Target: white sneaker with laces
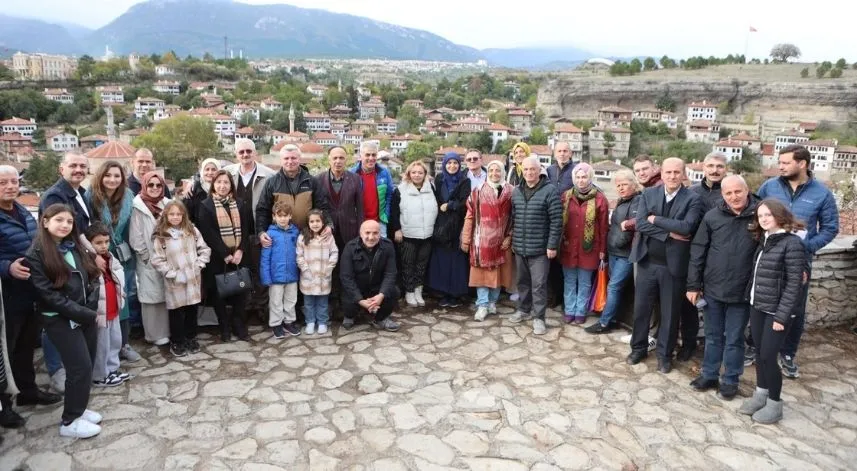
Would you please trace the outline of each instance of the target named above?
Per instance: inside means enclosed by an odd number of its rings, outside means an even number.
[[[509,321],[512,323],[520,323],[521,321],[528,320],[532,318],[532,313],[524,313],[520,311],[515,311],[513,315],[509,317]]]
[[[157,340],[154,342],[154,345],[159,346],[164,346],[169,344],[170,342],[169,338],[165,337]]]
[[[495,303],[489,303],[487,310],[489,315],[496,315],[497,313],[497,308]]]
[[[422,295],[423,293],[423,286],[417,286],[415,289],[414,293],[414,297],[416,302],[418,306],[422,307],[425,306],[425,301]]]
[[[326,324],[320,324],[318,325],[318,329],[317,331],[319,335],[325,334],[328,332],[328,328]]]
[[[533,322],[533,334],[536,335],[544,335],[546,332],[546,325],[544,320],[540,319],[534,319]]]
[[[97,425],[101,423],[103,419],[102,415],[98,413],[88,409],[86,409],[81,417],[83,419],[93,424]]]
[[[306,327],[305,328],[305,333],[309,335],[313,335],[315,332],[315,323],[307,323]]]
[[[86,420],[81,417],[79,417],[70,424],[60,426],[59,436],[77,438],[90,438],[101,433],[101,427]]]
[[[483,306],[479,306],[476,311],[475,315],[474,316],[474,320],[481,322],[485,319],[488,313],[488,311],[487,307]]]
[[[50,379],[50,385],[53,390],[63,395],[65,391],[66,373],[65,368],[61,368],[52,375]]]
[[[406,304],[410,307],[417,307],[418,305],[417,301],[413,292],[406,292],[405,298]]]

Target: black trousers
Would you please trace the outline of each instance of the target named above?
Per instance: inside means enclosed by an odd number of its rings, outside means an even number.
[[[697,307],[688,301],[686,297],[683,298],[679,323],[679,329],[682,341],[682,349],[695,349],[697,346],[697,340],[699,328],[699,316]]]
[[[550,260],[548,283],[548,291],[549,307],[552,308],[557,305],[559,305],[563,308],[560,312],[564,312],[564,272],[559,257]]]
[[[397,304],[397,300],[398,296],[392,296],[390,297],[385,297],[378,311],[374,315],[375,322],[379,322],[382,321],[391,315]],[[345,302],[343,307],[345,319],[346,318],[354,319],[360,313],[369,313],[357,303]],[[362,292],[364,299],[374,296],[379,293],[372,293]]]
[[[4,298],[6,329],[6,344],[9,356],[10,365],[15,382],[22,395],[35,394],[37,389],[35,379],[34,352],[37,346],[42,327],[42,316],[35,315],[34,302],[17,302],[11,299],[11,292],[8,296],[4,291]]]
[[[69,319],[59,316],[43,316],[44,327],[47,335],[59,353],[66,372],[66,376],[62,422],[68,424],[80,417],[87,408],[92,384],[92,374],[97,345],[97,327],[95,323],[82,325],[72,328]]]
[[[246,302],[246,310],[256,311],[264,325],[268,325],[267,318],[268,306],[269,302],[268,295],[268,288],[261,283],[261,279],[259,273],[261,254],[261,246],[256,236],[254,235],[250,244],[249,257],[249,262],[247,265],[250,271],[253,288],[251,294]]]
[[[779,401],[782,388],[782,373],[778,363],[778,355],[786,338],[791,322],[783,327],[783,331],[774,331],[772,326],[775,317],[751,307],[750,324],[752,335],[756,345],[756,365],[757,387],[768,390],[770,399]]]
[[[674,277],[670,274],[667,266],[651,263],[645,260],[638,264],[638,271],[635,283],[634,318],[631,345],[632,351],[646,352],[648,347],[648,337],[653,305],[659,299],[661,309],[656,352],[658,358],[667,359],[671,358],[677,341],[678,333],[678,318],[681,314],[682,308],[682,300],[686,300],[685,295],[686,280]]]
[[[243,293],[227,298],[220,298],[215,289],[210,294],[212,297],[211,303],[217,317],[221,333],[228,334],[231,332],[240,337],[247,335],[245,319],[246,307],[248,303],[248,293]],[[227,306],[232,306],[231,313],[227,308]]]
[[[401,252],[401,265],[400,265],[405,292],[413,292],[417,286],[423,286],[427,268],[431,254],[432,243],[430,238],[424,239],[403,238],[400,248]]]
[[[182,344],[188,340],[196,338],[197,332],[197,309],[198,305],[194,304],[189,306],[183,306],[179,308],[168,310],[170,330],[170,339],[171,343]]]

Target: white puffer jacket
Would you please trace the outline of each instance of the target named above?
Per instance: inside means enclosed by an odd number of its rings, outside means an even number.
[[[397,187],[400,195],[400,201],[399,205],[401,230],[405,238],[422,239],[427,239],[432,236],[436,219],[438,214],[438,203],[432,185],[428,182],[424,182],[421,188],[417,189],[412,183],[403,182]]]

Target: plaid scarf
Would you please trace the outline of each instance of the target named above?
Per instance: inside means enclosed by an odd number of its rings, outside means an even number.
[[[241,226],[241,221],[236,200],[228,197],[224,199],[212,198],[215,206],[217,220],[221,237],[225,245],[232,250],[236,249],[240,246],[242,237]]]
[[[581,202],[586,204],[582,245],[584,252],[591,252],[593,246],[595,234],[596,204],[595,196],[597,195],[598,190],[590,186],[589,192],[581,193],[576,186],[565,193],[564,209],[563,214],[565,224],[567,222],[568,212],[568,205],[572,197]]]

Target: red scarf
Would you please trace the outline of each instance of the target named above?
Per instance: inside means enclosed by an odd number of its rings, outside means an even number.
[[[152,171],[144,175],[141,183],[142,187],[140,193],[141,198],[156,220],[158,219],[163,209],[159,205],[164,197],[164,192],[166,185],[164,179],[158,174]],[[160,190],[159,196],[153,198],[148,195],[147,186],[152,179],[156,179],[160,182],[162,186]]]

